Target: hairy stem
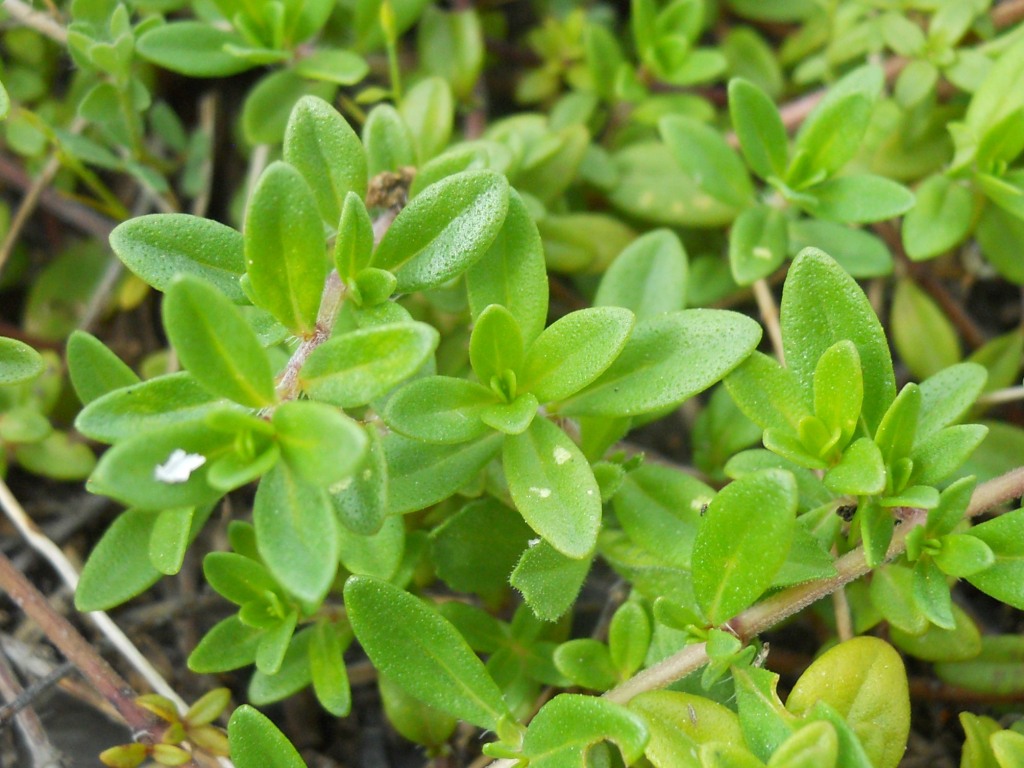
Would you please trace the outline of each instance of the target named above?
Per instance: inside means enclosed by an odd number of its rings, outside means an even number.
[[[832,594],[847,584],[869,573],[873,568],[866,563],[863,547],[859,547],[842,556],[835,562],[836,576],[790,587],[747,609],[727,623],[742,640],[749,640],[810,605]],[[624,705],[641,693],[662,688],[687,676],[708,662],[705,644],[699,643],[687,646],[661,662],[640,672],[625,682],[605,693],[603,698]],[[997,505],[1021,497],[1024,493],[1024,466],[977,486],[964,517],[975,517]],[[889,547],[885,560],[892,560],[904,552],[909,531],[925,522],[928,514],[923,510],[914,510],[897,530]],[[488,768],[514,768],[516,760],[498,760],[490,763]]]

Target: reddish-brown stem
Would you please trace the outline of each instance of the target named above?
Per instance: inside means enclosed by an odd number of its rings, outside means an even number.
[[[135,703],[136,692],[94,649],[66,618],[57,613],[46,599],[10,561],[6,556],[0,553],[0,589],[7,593],[18,607],[37,624],[47,637],[105,699],[112,704],[133,732],[148,734],[155,740],[162,728],[159,722],[147,711]]]

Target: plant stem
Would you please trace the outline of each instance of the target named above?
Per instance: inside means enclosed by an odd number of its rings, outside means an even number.
[[[47,637],[80,672],[101,695],[114,706],[126,723],[134,732],[146,734],[155,740],[163,728],[152,714],[135,703],[136,693],[126,681],[99,655],[66,618],[57,613],[45,598],[10,561],[6,556],[0,553],[0,589],[6,592],[20,609],[39,626]]]
[[[42,532],[25,512],[4,481],[0,479],[0,507],[32,548],[45,558],[57,572],[64,583],[73,591],[77,588],[79,577],[78,572],[57,545]],[[188,705],[182,699],[109,616],[101,610],[85,614],[119,652],[151,686],[153,690],[168,698],[184,713]]]
[[[765,279],[761,279],[754,282],[752,286],[757,305],[777,359],[780,365],[785,366],[785,359],[779,317],[779,311],[773,294]]]
[[[977,400],[977,404],[982,405],[993,405],[1024,400],[1024,386],[1015,386],[994,391],[980,396]]]
[[[48,15],[35,10],[21,0],[4,0],[4,9],[19,22],[63,46],[67,46],[67,33],[63,26]]]
[[[872,570],[865,560],[863,546],[842,555],[835,563],[837,575],[788,588],[747,609],[728,622],[727,626],[743,640],[748,641],[808,606],[829,595]],[[624,705],[639,694],[664,687],[683,678],[707,663],[708,659],[704,642],[686,646],[676,653],[605,693],[602,698]],[[964,518],[976,517],[996,505],[1024,496],[1024,466],[976,487]],[[927,520],[926,510],[914,510],[896,531],[884,560],[892,560],[905,551],[907,533]],[[498,760],[490,763],[488,768],[515,768],[516,760]]]
[[[336,270],[332,270],[325,282],[314,333],[308,338],[304,339],[289,360],[279,381],[276,388],[278,399],[282,401],[294,400],[299,395],[299,372],[312,352],[331,336],[333,327],[347,291]]]

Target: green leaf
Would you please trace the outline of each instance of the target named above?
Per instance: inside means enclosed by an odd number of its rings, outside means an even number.
[[[834,222],[808,218],[801,218],[789,221],[789,251],[795,255],[807,247],[818,247],[831,255],[851,276],[859,279],[890,275],[893,269],[893,257],[887,245],[878,237],[866,231]]]
[[[439,376],[432,376],[415,380],[399,389],[388,401],[381,416],[388,426],[406,436],[432,443],[447,444],[462,443],[479,438],[491,431],[487,424],[480,420],[480,415],[485,408],[496,402],[497,395],[491,390],[468,380]]]
[[[949,534],[938,539],[942,549],[933,554],[934,561],[944,573],[959,578],[963,578],[985,570],[995,563],[995,556],[991,549],[985,542],[968,534]]]
[[[261,481],[254,500],[253,515],[259,553],[278,582],[298,598],[312,604],[320,603],[330,587],[338,564],[338,538],[336,518],[324,490],[305,482],[285,465],[277,464]]]
[[[235,303],[246,302],[245,297],[239,285],[239,279],[245,271],[245,259],[243,249],[243,236],[238,231],[214,221],[184,214],[151,214],[130,219],[117,226],[110,235],[110,245],[117,256],[130,270],[151,286],[166,292],[179,274],[188,274],[203,279],[214,286]]]
[[[631,540],[667,563],[683,568],[689,568],[693,543],[699,524],[701,511],[713,498],[714,492],[710,487],[689,475],[677,470],[652,464],[647,464],[627,475],[613,501],[616,518]]]
[[[524,345],[522,335],[515,317],[502,305],[490,305],[476,317],[470,340],[469,349],[470,362],[478,380],[486,385],[504,376],[506,371],[510,371],[514,374],[520,372],[524,355]]]
[[[403,738],[425,746],[429,749],[443,749],[457,726],[457,720],[447,714],[425,704],[410,695],[390,681],[386,676],[378,675],[378,686],[385,714],[389,722]]]
[[[753,603],[768,587],[786,559],[793,536],[797,499],[796,483],[790,473],[777,470],[766,470],[743,477],[726,486],[710,503],[696,537],[692,557],[694,594],[712,625],[720,625]]]
[[[309,647],[310,665],[314,691],[319,702],[330,714],[339,717],[347,716],[351,709],[351,694],[347,672],[343,657],[344,650],[338,629],[334,625],[327,622],[319,622],[316,627]]]
[[[813,390],[813,372],[821,355],[837,341],[848,339],[856,345],[860,359],[864,385],[863,417],[872,433],[895,396],[895,379],[885,334],[866,297],[857,284],[827,254],[808,248],[796,257],[790,268],[783,292],[780,318],[786,362],[809,396]],[[821,306],[829,306],[827,315],[821,312]]]
[[[312,191],[322,219],[332,227],[338,222],[348,193],[352,192],[361,197],[365,195],[367,184],[366,157],[358,137],[342,116],[328,103],[314,96],[304,96],[296,104],[291,113],[286,130],[283,148],[283,159],[298,170]]]
[[[881,453],[872,439],[864,437],[857,440],[844,450],[840,462],[830,469],[825,476],[824,481],[826,486],[835,493],[856,496],[872,495],[881,493],[885,490],[886,470]]]
[[[1003,730],[991,735],[990,742],[993,753],[1001,768],[1011,768],[1024,762],[1024,735],[1015,730]]]
[[[639,320],[664,313],[682,310],[685,306],[688,265],[685,249],[675,232],[665,229],[657,229],[649,232],[633,241],[612,263],[603,276],[594,300],[594,306],[617,306],[631,310]]]
[[[640,758],[648,738],[648,732],[641,718],[620,705],[596,697],[571,694],[560,694],[543,706],[531,722],[523,742],[522,753],[535,768],[583,768],[587,765],[586,754],[591,745],[607,740],[614,742],[619,749],[626,764],[631,764]]]
[[[362,80],[368,72],[369,66],[366,60],[358,54],[344,49],[322,47],[318,45],[310,55],[297,59],[293,70],[304,78],[322,81],[339,85],[354,85]]]
[[[421,509],[446,499],[472,480],[495,455],[501,447],[504,436],[496,433],[468,442],[455,445],[432,445],[391,433],[384,438],[383,443],[389,470],[389,510],[391,514],[403,514]]]
[[[745,286],[766,277],[775,271],[785,259],[788,251],[788,240],[787,221],[785,215],[777,209],[766,205],[757,205],[743,211],[733,224],[729,244],[729,262],[734,280],[740,285]]]
[[[942,428],[958,420],[974,403],[985,387],[986,379],[985,371],[974,363],[958,363],[940,371],[921,382],[919,386],[921,397],[921,405],[917,427],[917,441],[922,440]]]
[[[660,225],[704,228],[724,226],[734,220],[738,212],[734,207],[727,206],[701,190],[693,177],[680,169],[668,147],[659,142],[643,142],[631,145],[615,153],[613,160],[619,176],[618,184],[609,191],[609,199],[615,207],[632,217]]]
[[[90,492],[110,496],[130,506],[152,509],[194,506],[214,501],[223,494],[206,483],[206,475],[211,464],[231,449],[234,436],[193,422],[185,422],[147,433],[137,434],[118,443],[103,455],[88,482]]]
[[[565,556],[545,541],[533,540],[523,553],[509,579],[510,584],[521,593],[533,614],[542,620],[553,622],[562,617],[573,605],[590,569],[591,559],[586,557],[579,559]]]
[[[931,623],[943,629],[953,629],[955,625],[949,586],[945,575],[931,559],[921,558],[915,564],[913,572],[912,591],[914,602]]]
[[[232,715],[228,724],[228,739],[231,752],[231,757],[237,768],[306,768],[306,765],[295,748],[268,718],[249,705],[241,705]]]
[[[614,687],[618,679],[608,648],[605,644],[591,638],[580,638],[563,643],[556,648],[553,657],[553,661],[559,672],[571,681],[574,685],[594,691],[605,691]]]
[[[997,125],[1006,117],[1024,105],[1024,98],[1020,97],[1024,90],[1024,42],[1018,41],[1003,51],[986,76],[982,84],[973,95],[965,117],[966,122],[976,135],[983,136],[988,130]]]
[[[914,196],[907,188],[882,176],[865,174],[845,176],[828,180],[814,186],[806,193],[810,199],[803,206],[817,218],[846,223],[869,223],[894,218],[910,210],[914,204]]]
[[[533,533],[516,512],[492,498],[487,497],[469,503],[430,533],[431,559],[440,578],[453,589],[466,592],[474,592],[488,597],[501,593],[508,585],[509,577]]]
[[[241,124],[245,140],[252,144],[275,144],[281,142],[284,136],[288,119],[295,104],[305,95],[310,94],[329,101],[337,89],[335,84],[308,80],[301,77],[291,68],[283,68],[271,72],[260,79],[246,95],[242,111]]]
[[[987,694],[1017,696],[1024,688],[1024,640],[1020,635],[982,635],[981,640],[981,652],[974,658],[962,661],[949,662],[943,661],[935,665],[935,671],[940,680],[952,685]]]
[[[69,376],[76,393],[83,404],[87,405],[96,399],[117,389],[139,383],[139,377],[107,347],[98,339],[85,331],[75,330],[68,339],[66,353]]]
[[[459,275],[483,257],[501,230],[509,204],[509,188],[506,180],[492,171],[464,171],[446,178],[430,186],[411,201],[394,220],[378,247],[374,257],[373,266],[395,272],[400,292],[409,292],[436,287]]]
[[[468,8],[449,11],[429,4],[424,10],[417,29],[417,50],[420,55],[420,63],[429,73],[446,78],[456,96],[461,102],[469,101],[484,60],[484,38],[482,24],[476,9]]]
[[[929,626],[928,618],[913,598],[913,571],[905,565],[897,563],[888,563],[872,571],[869,595],[872,606],[878,610],[893,629],[911,635],[919,635],[927,630]]]
[[[357,638],[376,668],[409,693],[429,705],[485,729],[495,730],[500,720],[512,717],[498,687],[455,628],[434,610],[410,594],[386,582],[366,576],[352,576],[346,582],[344,593],[346,610]]]
[[[1024,608],[1024,533],[1024,510],[1016,510],[972,527],[970,534],[988,545],[995,557],[995,564],[966,578],[977,588],[1003,602],[1018,608]]]
[[[676,161],[683,170],[694,178],[701,189],[724,204],[740,209],[750,204],[754,192],[752,184],[743,163],[717,130],[691,117],[675,115],[662,118],[658,124],[660,135],[672,151]]]
[[[609,625],[608,646],[612,661],[621,679],[627,679],[642,667],[650,647],[652,627],[647,612],[637,601],[627,601],[615,612]]]
[[[219,622],[210,629],[188,657],[187,665],[191,671],[201,674],[207,674],[228,671],[249,665],[254,662],[258,645],[264,630],[252,628],[241,623],[236,614]]]
[[[962,768],[999,768],[989,742],[991,735],[1001,730],[999,725],[996,721],[989,717],[975,715],[969,712],[961,712],[959,716],[960,724],[964,731],[966,739],[963,749],[961,762]]]
[[[857,347],[850,340],[842,340],[831,346],[818,360],[813,379],[814,401],[814,413],[831,433],[840,433],[838,448],[845,447],[853,435],[859,421],[863,399],[863,380]]]
[[[773,358],[755,351],[724,379],[724,385],[742,412],[763,429],[795,433],[801,421],[811,415],[810,400],[806,393],[801,391],[800,383],[789,369],[783,367]]]
[[[325,404],[307,401],[291,401],[280,404],[274,411],[272,422],[277,431],[278,441],[283,459],[304,480],[322,488],[328,488],[350,477],[365,456],[367,444],[366,435],[357,423],[335,408]]]
[[[601,521],[601,503],[599,490],[588,462],[579,449],[563,431],[545,418],[536,418],[524,433],[504,439],[503,463],[512,499],[528,524],[557,550],[568,557],[583,558],[593,551]]]
[[[370,535],[362,535],[341,527],[339,531],[339,559],[343,567],[352,574],[372,576],[383,579],[394,579],[402,562],[406,541],[404,524],[400,516],[391,515],[385,517],[379,530]]]
[[[286,649],[283,659],[277,672],[273,674],[268,674],[257,668],[250,681],[248,689],[248,699],[258,705],[273,703],[293,695],[310,684],[312,680],[309,657],[309,647],[313,634],[313,627],[308,627],[294,635]]]
[[[356,192],[348,191],[342,204],[341,213],[334,253],[334,263],[340,277],[348,284],[371,262],[374,245],[373,225],[363,199]]]
[[[150,28],[136,40],[136,50],[142,57],[167,69],[192,77],[226,77],[252,68],[253,64],[244,58],[233,55],[227,46],[244,47],[248,44],[244,38],[236,32],[219,28],[211,24],[198,21],[178,21]]]
[[[1017,171],[1010,171],[998,177],[987,174],[979,174],[974,177],[978,186],[991,201],[1013,216],[1019,219],[1024,219],[1024,174]]]
[[[550,214],[539,220],[537,225],[544,244],[547,265],[550,270],[569,273],[584,272],[596,273],[612,262],[615,257],[636,238],[636,232],[618,217],[602,213],[581,212],[562,214]]]
[[[834,727],[827,721],[816,721],[809,724],[795,732],[773,753],[768,764],[769,768],[832,768],[836,766],[839,754],[839,738]]]
[[[566,399],[592,382],[613,363],[626,343],[635,321],[632,311],[616,307],[593,307],[568,314],[544,330],[527,351],[519,384],[521,390],[535,395],[541,403]]]
[[[276,400],[269,358],[251,328],[230,301],[214,288],[195,277],[184,276],[177,279],[168,290],[162,309],[165,329],[182,363],[203,387],[214,393],[246,406],[257,408],[268,406]]]
[[[390,323],[348,332],[327,341],[313,351],[302,367],[299,378],[302,389],[312,398],[347,408],[364,405],[389,391],[417,371],[436,349],[440,336],[433,327],[423,323]]]
[[[356,533],[369,535],[380,529],[388,509],[388,468],[378,432],[372,425],[365,426],[368,448],[361,463],[350,478],[328,489],[329,496],[340,523],[346,528]]]
[[[14,339],[0,337],[0,386],[7,386],[29,381],[39,375],[45,367],[42,359],[37,352],[28,345]]]
[[[163,574],[152,564],[148,552],[149,544],[159,513],[155,511],[129,509],[118,516],[93,548],[83,569],[75,595],[75,607],[82,612],[110,609],[143,592],[158,581]]]
[[[880,68],[868,65],[851,72],[830,88],[827,94],[802,124],[795,141],[793,160],[787,173],[786,181],[792,185],[800,185],[818,174],[831,175],[847,163],[857,153],[869,124],[873,105],[881,89],[883,78]]]
[[[753,171],[764,180],[773,176],[781,179],[786,171],[788,156],[786,131],[773,100],[757,86],[741,78],[734,78],[729,83],[728,90],[730,116],[745,158]]]
[[[149,542],[148,553],[151,562],[164,575],[174,575],[180,571],[193,526],[194,507],[162,510],[157,516]]]
[[[1024,221],[995,205],[985,205],[975,231],[975,236],[983,254],[1000,275],[1015,284],[1024,284],[1024,267],[1019,257],[1018,244],[1024,236]]]
[[[925,378],[959,362],[961,358],[960,346],[956,331],[944,312],[936,305],[934,301],[911,281],[905,278],[897,283],[890,320],[894,345],[913,375],[919,378]]]
[[[670,313],[648,318],[637,323],[624,348],[615,361],[596,381],[565,404],[562,411],[568,415],[629,416],[652,412],[678,404],[710,386],[732,370],[753,351],[761,337],[761,327],[748,317],[722,310],[697,309]]]
[[[266,628],[257,647],[255,659],[255,665],[258,672],[270,676],[276,675],[281,669],[285,655],[288,650],[296,627],[298,615],[296,609],[291,609],[283,617],[276,615]],[[244,618],[244,611],[239,614],[240,618]]]
[[[527,429],[537,415],[540,405],[536,397],[531,393],[527,392],[520,395],[510,403],[500,402],[493,403],[483,408],[480,415],[481,420],[487,425],[507,435],[519,435]]]
[[[650,739],[645,748],[645,756],[657,768],[701,768],[696,752],[702,744],[716,742],[738,747],[745,746],[744,737],[735,712],[705,697],[682,692],[661,690],[643,693],[629,701],[628,708],[643,719],[650,734]]]
[[[282,162],[274,162],[263,172],[252,194],[246,210],[244,240],[246,271],[256,304],[265,309],[295,334],[306,336],[313,333],[327,271],[324,233],[314,194],[298,170]]]
[[[911,456],[914,466],[909,482],[918,485],[937,485],[959,469],[985,438],[988,430],[984,425],[971,424],[947,427],[917,443]]]
[[[450,139],[455,115],[455,107],[452,91],[447,81],[439,77],[427,77],[420,81],[403,96],[399,109],[400,114],[410,129],[416,147],[417,165],[422,165],[445,149]]]
[[[932,258],[954,247],[967,236],[972,221],[973,203],[970,191],[967,187],[943,174],[936,174],[925,180],[916,190],[916,203],[904,218],[902,229],[902,240],[908,256],[915,261]]]
[[[958,606],[954,603],[952,609],[956,626],[952,629],[944,629],[928,623],[926,630],[918,634],[908,634],[895,625],[889,628],[891,641],[900,650],[922,660],[936,662],[964,661],[976,657],[981,651],[981,635],[975,622]]]
[[[910,727],[910,706],[906,674],[899,654],[885,642],[873,637],[863,636],[841,643],[820,656],[800,677],[787,699],[786,708],[797,715],[805,714],[819,702],[824,702],[836,710],[856,734],[872,764],[878,768],[896,768],[903,755]]]
[[[362,139],[366,152],[369,176],[372,178],[384,172],[396,173],[407,167],[416,166],[416,154],[415,141],[409,128],[397,110],[389,104],[378,104],[369,114],[362,131]]]
[[[210,586],[219,594],[239,606],[264,598],[268,592],[277,594],[281,591],[280,587],[262,563],[247,556],[233,552],[210,552],[203,559],[203,573]]]
[[[185,371],[127,385],[102,395],[90,402],[78,415],[74,424],[81,433],[93,439],[109,443],[147,431],[180,422],[198,420],[208,413],[222,408],[224,401],[199,384],[195,377]]]
[[[875,433],[875,441],[882,453],[883,459],[890,467],[898,460],[909,456],[914,443],[915,434],[921,402],[920,390],[917,385],[910,383],[904,387],[885,414]]]
[[[543,245],[537,228],[522,198],[515,189],[510,189],[508,211],[500,229],[485,253],[465,273],[470,306],[475,320],[489,306],[495,304],[503,306],[516,318],[525,343],[530,343],[541,333],[546,322],[548,303],[548,284]]]
[[[8,116],[10,109],[10,99],[7,91],[2,82],[0,82],[0,120],[4,120]]]

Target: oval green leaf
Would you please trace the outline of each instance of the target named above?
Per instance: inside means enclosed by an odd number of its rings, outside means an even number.
[[[268,406],[275,401],[274,384],[269,359],[254,332],[231,302],[214,288],[194,277],[181,277],[176,280],[167,293],[162,310],[165,329],[182,363],[203,387],[214,393],[246,406],[256,408]]]
[[[793,535],[798,497],[796,483],[792,475],[784,470],[764,470],[743,477],[726,486],[710,503],[696,536],[692,556],[694,594],[712,625],[720,625],[751,605],[770,585],[787,558]]]
[[[310,335],[314,330],[327,270],[324,231],[314,194],[298,170],[284,162],[274,162],[264,171],[249,200],[245,215],[244,246],[246,271],[255,303],[265,309],[290,330],[299,335]]]
[[[457,718],[489,730],[494,730],[502,718],[512,717],[497,685],[455,627],[425,603],[412,595],[384,581],[366,576],[349,577],[344,589],[345,606],[356,637],[375,666],[393,682],[421,701]]]

